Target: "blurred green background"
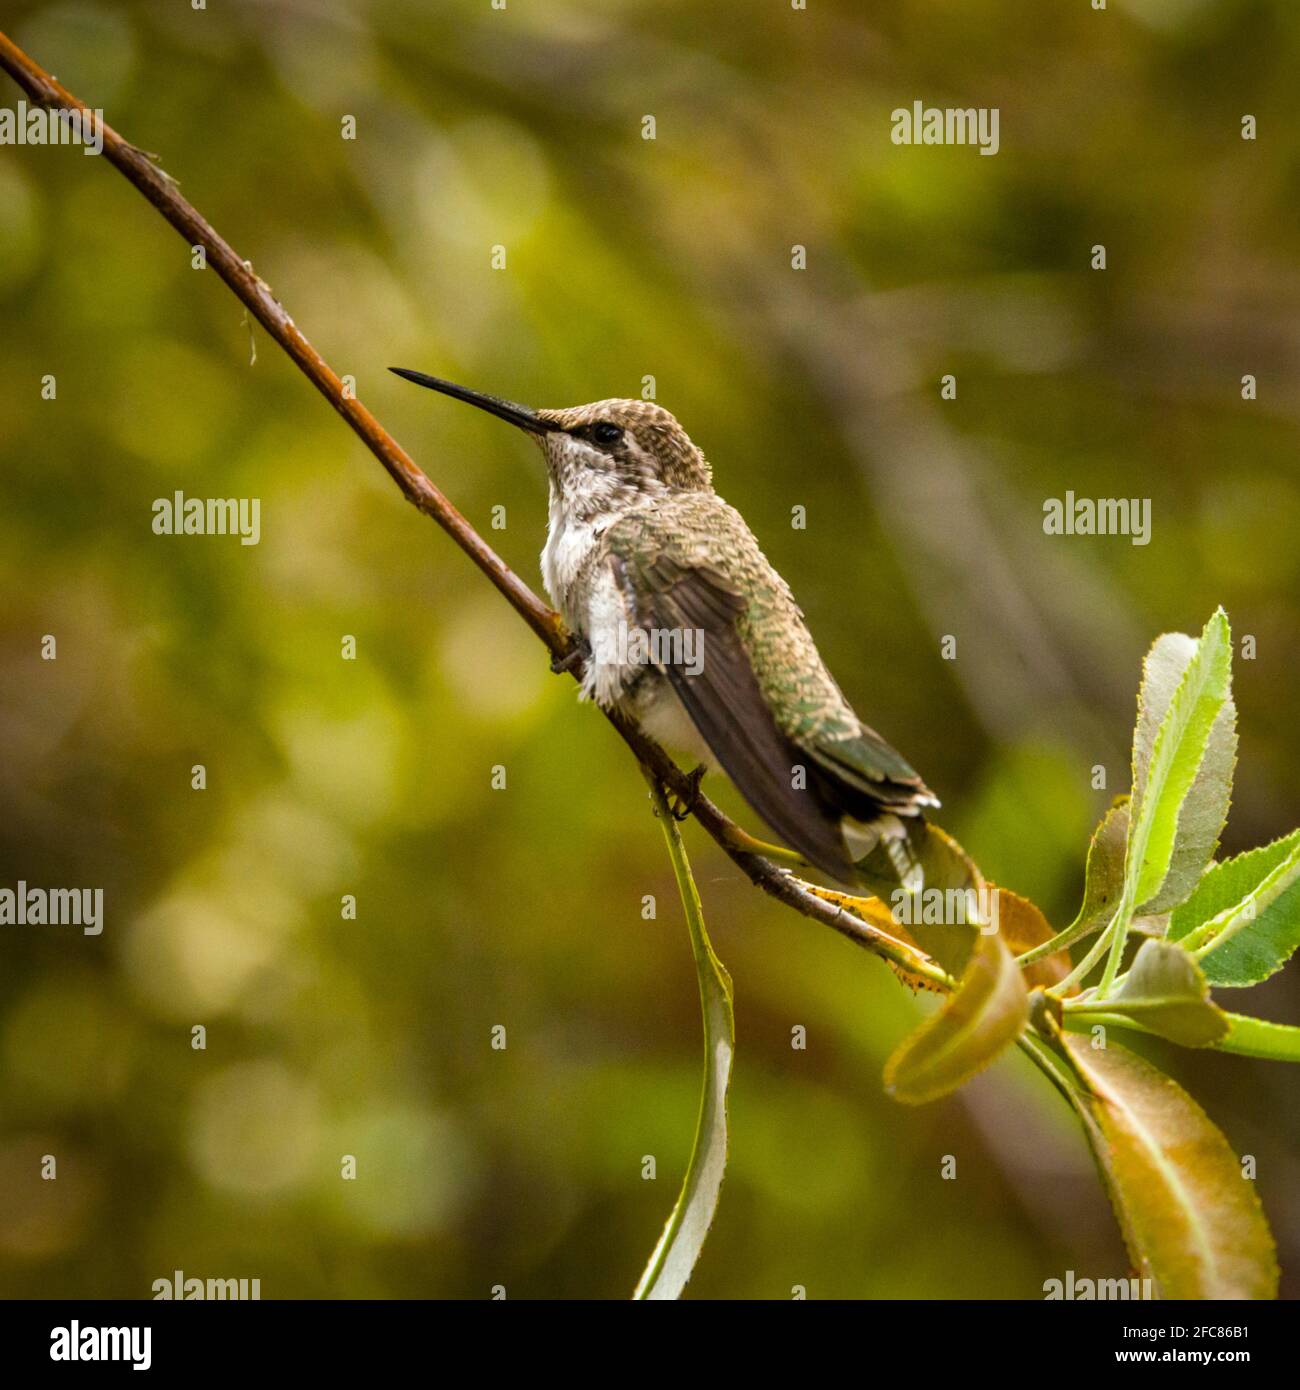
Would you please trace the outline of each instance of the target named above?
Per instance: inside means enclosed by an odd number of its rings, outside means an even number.
[[[1089,827],[1123,789],[1140,658],[1160,630],[1197,631],[1218,602],[1258,652],[1235,667],[1243,746],[1226,846],[1262,843],[1300,823],[1300,487],[1296,467],[1300,301],[1300,10],[1288,0],[1113,0],[1109,3],[854,3],[720,0],[487,0],[111,3],[5,3],[5,31],[162,166],[273,288],[317,347],[518,571],[535,584],[547,499],[536,450],[502,424],[388,376],[388,364],[417,367],[543,407],[641,393],[646,375],[713,461],[716,480],[790,581],[845,692],[944,798],[943,820],[996,880],[1035,897],[1059,926],[1074,914]],[[1,148],[0,160],[0,883],[104,887],[106,930],[5,927],[0,958],[0,1293],[139,1297],[169,1274],[260,1277],[264,1296],[626,1296],[676,1196],[698,1105],[700,1026],[688,940],[642,779],[618,740],[448,540],[420,517],[260,329],[255,365],[239,304],[122,178],[74,149]],[[882,1095],[881,1063],[926,1009],[875,960],[761,897],[697,829],[686,828],[713,938],[737,985],[731,1165],[693,1296],[1041,1297],[1045,1278],[1122,1275],[1128,1264],[1077,1127],[1044,1081],[1012,1057],[946,1102],[906,1111]],[[1158,1050],[1257,1168],[1291,1296],[1300,1288],[1300,1092],[1283,1066]],[[914,102],[1001,109],[1001,152],[892,146],[889,112]],[[262,543],[153,535],[151,503],[175,492],[262,499]],[[1153,541],[1044,537],[1042,502],[1065,493],[1152,498]],[[1296,967],[1232,1006],[1300,1022]]]

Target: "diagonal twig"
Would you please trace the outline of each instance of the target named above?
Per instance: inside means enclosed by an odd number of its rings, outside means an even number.
[[[207,262],[386,469],[408,501],[436,521],[479,568],[557,659],[570,655],[574,641],[562,619],[498,555],[361,402],[345,390],[341,379],[318,353],[255,271],[181,194],[176,182],[152,156],[129,143],[0,31],[0,68],[9,74],[32,102],[48,109],[78,113],[102,132],[104,157],[128,179],[192,247],[203,247]],[[667,754],[630,719],[617,711],[605,713],[638,760],[659,781],[691,806],[693,816],[754,884],[778,901],[906,969],[925,974],[930,959],[839,905],[820,898],[804,883],[752,849],[753,839],[695,788]]]

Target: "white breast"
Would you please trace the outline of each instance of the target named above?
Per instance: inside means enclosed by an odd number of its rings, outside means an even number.
[[[631,621],[624,596],[609,565],[592,577],[584,603],[578,605],[576,579],[613,516],[594,522],[579,522],[564,513],[553,497],[550,508],[548,537],[540,559],[545,588],[569,625],[587,639],[593,650],[579,696],[608,708],[623,701],[638,675],[644,676],[635,686],[636,695],[628,701],[629,711],[648,733],[670,751],[684,752],[714,768],[717,764],[665,677],[656,671],[645,672],[641,662],[630,660],[625,642]]]
[[[587,635],[586,615],[572,611],[575,581],[606,523],[575,520],[561,509],[553,495],[549,509],[548,537],[541,555],[541,567],[544,583],[552,602],[557,606],[571,627]]]

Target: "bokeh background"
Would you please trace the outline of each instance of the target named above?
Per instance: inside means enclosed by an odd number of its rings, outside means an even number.
[[[1300,10],[1288,0],[988,3],[743,0],[426,0],[5,3],[5,31],[162,166],[272,286],[308,336],[518,571],[535,583],[547,500],[536,451],[502,424],[387,375],[406,364],[541,406],[641,393],[646,376],[714,461],[716,479],[792,583],[841,685],[944,797],[943,820],[996,880],[1035,897],[1059,926],[1074,915],[1089,827],[1123,789],[1140,658],[1160,630],[1197,630],[1219,602],[1258,653],[1235,667],[1242,740],[1228,848],[1264,842],[1300,823],[1300,489],[1296,469],[1300,352]],[[168,1274],[260,1277],[264,1296],[626,1296],[675,1198],[696,1114],[701,1036],[689,945],[643,782],[621,744],[457,550],[418,514],[219,282],[121,177],[74,149],[0,149],[0,882],[104,887],[106,930],[5,927],[0,946],[0,1294],[143,1296]],[[1128,1265],[1077,1126],[1043,1080],[1012,1057],[946,1102],[905,1111],[882,1094],[882,1060],[926,1010],[879,962],[756,894],[703,835],[687,830],[713,939],[737,986],[730,1174],[691,1295],[1037,1298],[1047,1277],[1122,1275]],[[1257,1169],[1291,1296],[1300,1290],[1300,1092],[1283,1066],[1155,1048]],[[914,101],[1001,109],[1001,152],[893,146],[888,113]],[[153,535],[151,503],[175,492],[261,498],[262,543]],[[1044,537],[1042,502],[1065,494],[1152,498],[1153,539]],[[1300,1023],[1297,967],[1233,1005]]]

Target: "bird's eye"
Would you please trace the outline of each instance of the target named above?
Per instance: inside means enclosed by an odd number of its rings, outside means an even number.
[[[621,440],[624,432],[622,428],[609,422],[598,422],[592,428],[592,437],[594,441],[602,445],[612,445]]]

